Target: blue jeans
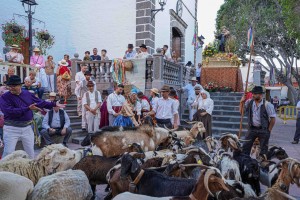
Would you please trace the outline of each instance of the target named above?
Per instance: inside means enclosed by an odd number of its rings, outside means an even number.
[[[44,92],[44,88],[42,87],[38,88],[37,89],[37,93],[39,98],[42,99]]]

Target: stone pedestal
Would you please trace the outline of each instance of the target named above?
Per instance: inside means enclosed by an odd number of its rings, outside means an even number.
[[[163,55],[157,50],[158,51],[157,54],[153,54],[153,75],[154,79],[152,83],[152,87],[155,88],[159,89],[164,85],[163,74]]]

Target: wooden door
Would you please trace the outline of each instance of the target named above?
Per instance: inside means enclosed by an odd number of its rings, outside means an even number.
[[[172,30],[172,52],[169,52],[172,54],[173,51],[175,51],[177,56],[177,58],[181,57],[181,36],[177,29],[173,27]]]
[[[30,63],[29,54],[29,40],[25,40],[22,44],[21,53],[23,54],[24,58],[24,64],[28,64]]]

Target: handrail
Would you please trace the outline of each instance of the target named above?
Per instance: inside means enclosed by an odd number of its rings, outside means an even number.
[[[295,106],[283,106],[279,107],[279,112],[278,117],[282,119],[283,119],[284,123],[285,125],[287,120],[295,120],[297,119],[297,115],[299,111],[297,109]]]
[[[19,76],[20,77],[23,82],[26,76],[27,77],[29,75],[29,71],[34,68],[33,66],[26,64],[15,63],[7,62],[0,62],[0,67],[1,65],[4,66],[14,66],[15,68],[15,74]],[[0,81],[1,82],[2,82],[2,78]]]
[[[32,66],[27,64],[14,63],[8,62],[0,62],[0,65],[6,65],[10,66],[25,67],[32,68]]]

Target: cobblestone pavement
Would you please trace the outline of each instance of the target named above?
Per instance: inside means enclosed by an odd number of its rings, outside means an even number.
[[[282,120],[278,118],[277,119],[276,123],[272,131],[271,136],[269,143],[271,145],[277,145],[283,147],[286,151],[289,156],[296,159],[300,161],[300,144],[295,145],[291,144],[295,131],[296,127],[296,121],[294,120],[287,121],[287,124],[284,124]],[[103,200],[107,193],[104,190],[106,186],[107,185],[100,185],[98,186],[97,187],[97,200]],[[300,200],[300,188],[296,188],[298,187],[294,185],[291,185],[289,192],[289,194],[295,197]],[[71,144],[68,144],[70,149],[76,149],[80,147],[79,145],[73,144],[69,143]],[[264,190],[266,189],[263,185],[262,188]],[[36,150],[36,154],[40,153]]]

